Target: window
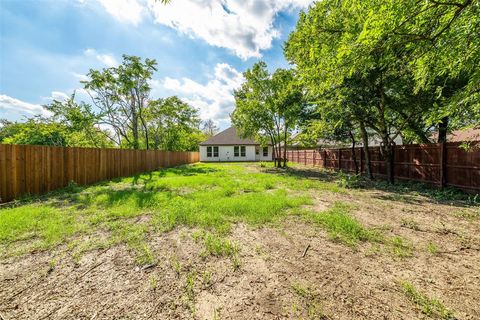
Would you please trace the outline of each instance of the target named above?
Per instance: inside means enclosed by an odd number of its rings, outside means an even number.
[[[241,146],[240,149],[241,157],[246,157],[246,148],[245,146]]]
[[[268,157],[268,147],[263,147],[263,155],[264,157]]]
[[[257,147],[256,145],[255,150],[256,155],[259,155],[260,151],[260,149],[258,145]]]
[[[239,146],[234,146],[234,157],[239,157]]]
[[[212,148],[213,147],[209,146],[207,148],[207,157],[212,157]]]
[[[217,147],[213,147],[213,155],[214,157],[218,157],[219,155],[219,147],[215,146]]]

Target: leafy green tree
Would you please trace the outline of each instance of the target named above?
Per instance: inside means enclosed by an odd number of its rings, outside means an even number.
[[[108,68],[101,70],[93,70],[92,68],[88,74],[89,80],[82,82],[89,93],[95,106],[100,110],[99,115],[102,123],[111,127],[115,133],[117,144],[136,149],[141,148],[142,134],[144,139],[144,144],[148,150],[150,144],[149,137],[149,133],[145,117],[145,112],[151,89],[148,81],[152,79],[153,73],[156,69],[156,60],[146,58],[143,62],[140,57],[123,55],[123,61],[120,66]]]
[[[458,99],[475,79],[475,72],[469,72],[467,86],[457,85],[454,95],[446,94],[445,85],[451,79],[455,79],[458,73],[448,69],[421,68],[422,54],[432,53],[417,42],[396,34],[401,22],[415,13],[423,15],[415,6],[419,1],[409,1],[405,8],[404,2],[372,0],[361,1],[357,0],[344,1],[334,0],[325,0],[314,4],[307,13],[301,13],[297,28],[290,36],[285,47],[286,57],[297,66],[300,77],[310,92],[315,96],[324,98],[336,90],[336,102],[338,112],[350,114],[363,132],[371,130],[382,139],[382,151],[385,156],[388,178],[393,183],[393,160],[392,147],[396,136],[407,133],[415,136],[422,141],[428,140],[427,134],[432,124],[437,125],[444,123],[444,117],[454,114],[465,114],[464,110],[475,110],[475,108],[465,108],[467,103],[465,98],[460,104]],[[445,26],[448,30],[454,22],[458,24],[458,32],[468,24],[464,19],[452,18],[452,24],[447,22]],[[457,14],[479,12],[466,3]],[[438,82],[442,78],[446,80],[438,86],[433,86],[434,80]],[[428,31],[424,24],[418,24],[416,28]],[[423,10],[429,11],[433,1],[423,1],[430,4]],[[432,42],[443,36],[433,36]],[[441,59],[431,55],[434,62]],[[404,24],[416,27],[409,22]],[[436,98],[431,92],[437,92]],[[451,16],[445,12],[444,17]],[[444,32],[443,27],[437,30]],[[473,24],[479,20],[477,16]],[[438,23],[444,23],[441,18]]]
[[[147,123],[149,134],[151,138],[150,144],[153,149],[187,151],[198,150],[198,143],[204,140],[204,136],[199,129],[200,121],[198,114],[198,110],[194,108],[177,97],[173,96],[167,98],[154,100],[150,101],[145,112],[145,118]]]
[[[78,103],[75,100],[75,92],[67,100],[63,101],[53,100],[53,102],[43,107],[52,113],[52,116],[47,121],[54,123],[58,123],[65,127],[65,128],[68,133],[67,145],[72,146],[105,147],[110,147],[114,145],[115,141],[107,130],[100,129],[99,124],[99,116],[93,112],[92,107],[84,102],[83,101]]]
[[[6,144],[42,145],[57,146],[67,146],[67,131],[65,126],[54,123],[46,123],[41,118],[37,117],[29,119],[25,122],[10,122],[6,120],[1,121],[2,125],[0,128],[0,142]]]
[[[300,85],[296,80],[292,70],[277,69],[271,76],[264,61],[260,61],[244,73],[245,81],[240,89],[235,92],[236,107],[232,115],[232,123],[241,131],[243,136],[255,137],[259,139],[267,137],[272,142],[273,146],[274,160],[280,157],[281,146],[286,145],[289,134],[295,127],[298,122],[302,107],[302,91]],[[284,154],[283,166],[286,167],[286,148],[283,148]],[[281,161],[275,163],[279,168],[281,165]]]

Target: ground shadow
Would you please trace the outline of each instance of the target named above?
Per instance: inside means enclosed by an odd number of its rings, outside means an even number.
[[[372,181],[365,176],[357,176],[351,173],[339,172],[320,168],[292,167],[286,168],[265,168],[261,172],[284,175],[327,182],[335,182],[352,189],[375,190],[380,192],[372,196],[382,200],[396,201],[405,203],[418,204],[429,202],[452,204],[463,207],[470,206],[476,206],[480,207],[480,196],[464,192],[458,188],[448,187],[441,189],[435,186],[417,182],[399,181],[392,185],[383,180],[377,178]]]

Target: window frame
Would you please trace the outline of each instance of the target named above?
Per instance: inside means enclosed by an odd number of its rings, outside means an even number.
[[[246,146],[240,146],[240,157],[246,157]]]
[[[263,157],[268,157],[268,152],[269,154],[268,149],[268,147],[263,147],[262,153],[263,155]]]
[[[219,157],[219,148],[218,146],[214,146],[213,149],[213,157]]]
[[[206,149],[206,154],[207,158],[211,158],[212,156],[212,146],[207,146]]]
[[[240,155],[240,147],[238,146],[234,146],[234,157],[239,157]]]

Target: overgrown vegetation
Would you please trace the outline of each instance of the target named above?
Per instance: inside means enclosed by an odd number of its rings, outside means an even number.
[[[302,195],[291,195],[292,191],[304,191],[314,188],[338,193],[338,187],[333,183],[326,183],[307,181],[291,176],[281,176],[259,172],[248,172],[248,168],[241,164],[218,165],[210,164],[202,164],[160,170],[152,173],[103,183],[84,188],[73,186],[39,198],[26,199],[15,207],[2,209],[0,216],[0,243],[3,256],[48,249],[63,243],[71,242],[69,248],[79,256],[86,251],[125,242],[135,253],[138,264],[150,264],[156,259],[147,244],[149,234],[168,231],[180,225],[203,228],[209,232],[201,236],[208,254],[231,256],[234,264],[240,264],[235,254],[237,247],[222,238],[230,231],[232,223],[242,222],[255,226],[273,222],[287,214],[289,210],[311,203],[311,197],[306,193]],[[95,238],[83,241],[78,238],[95,233]]]

